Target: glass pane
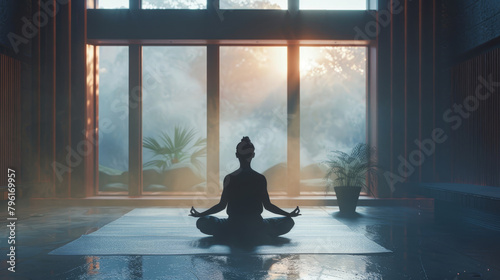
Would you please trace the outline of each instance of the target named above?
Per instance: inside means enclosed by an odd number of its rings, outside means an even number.
[[[301,87],[301,98],[300,102],[301,110],[301,185],[303,191],[316,191],[324,194],[326,183],[323,179],[325,175],[325,168],[321,163],[327,159],[326,155],[330,152],[336,150],[347,152],[358,143],[366,141],[366,47],[301,47],[300,53]]]
[[[98,0],[98,8],[103,9],[128,9],[129,7],[129,0]]]
[[[206,47],[143,47],[143,182],[144,192],[180,192],[203,191],[206,179],[206,93]]]
[[[288,9],[288,0],[220,0],[220,9],[284,9],[284,10]]]
[[[255,157],[252,162],[253,169],[265,175],[267,179],[269,191],[285,191],[286,184],[282,184],[286,178],[287,142],[287,51],[286,47],[221,47],[220,52],[221,81],[220,96],[220,172],[221,178],[239,167],[239,162],[235,156],[236,146],[241,140],[243,136],[249,136],[255,147]]]
[[[342,0],[300,0],[300,9],[319,10],[367,10],[367,0],[348,0],[350,1]]]
[[[94,0],[86,0],[86,5],[87,9],[93,9],[97,8],[95,6]]]
[[[111,192],[128,191],[128,170],[129,166],[128,153],[129,100],[128,95],[129,76],[128,47],[116,46],[100,46],[99,51],[99,148],[99,191]]]
[[[142,8],[145,9],[206,9],[207,0],[142,0]]]

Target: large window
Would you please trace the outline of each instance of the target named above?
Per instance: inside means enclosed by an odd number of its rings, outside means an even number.
[[[221,84],[220,91],[220,173],[221,177],[239,168],[239,163],[235,156],[236,146],[243,136],[249,136],[256,149],[256,156],[252,162],[253,168],[267,177],[269,191],[286,191],[286,185],[282,182],[286,178],[287,164],[287,124],[286,120],[287,108],[287,47],[245,47],[220,47]]]
[[[287,115],[288,97],[288,63],[287,46],[220,46],[219,51],[220,84],[218,108],[207,108],[207,46],[143,46],[142,51],[142,124],[143,194],[173,193],[197,193],[206,191],[207,155],[207,116],[208,110],[217,110],[219,117],[219,168],[220,180],[239,166],[235,153],[236,144],[245,136],[250,136],[256,148],[256,156],[252,163],[254,169],[267,177],[269,192],[285,193],[290,191],[287,184],[288,175],[288,126],[291,118]],[[363,46],[356,47],[338,46],[302,46],[300,50],[300,151],[300,171],[300,190],[302,194],[324,194],[326,185],[324,180],[325,170],[323,163],[330,152],[335,150],[348,151],[358,143],[366,142],[366,112],[367,48]],[[129,190],[128,179],[129,124],[128,55],[128,47],[104,46],[99,48],[99,190],[106,193],[115,192],[125,193]]]
[[[129,164],[128,155],[129,147],[128,143],[129,111],[129,100],[128,79],[129,75],[128,52],[128,47],[116,46],[101,46],[99,49],[99,154],[99,191],[104,192],[128,192],[128,174]]]
[[[98,91],[99,165],[99,194],[158,195],[217,195],[223,178],[240,166],[234,150],[242,137],[249,136],[256,147],[256,154],[251,166],[267,178],[268,188],[272,194],[303,195],[326,194],[325,163],[332,150],[348,151],[358,143],[366,143],[367,111],[373,106],[367,106],[367,56],[370,43],[347,37],[355,26],[366,26],[365,10],[373,8],[375,0],[213,0],[93,0],[88,2],[102,9],[149,9],[149,11],[89,11],[89,20],[98,21],[88,25],[89,43],[101,45],[97,57],[99,65]],[[114,21],[125,20],[134,16],[134,27],[124,32]],[[315,15],[329,18],[331,23],[320,27],[315,24]],[[302,10],[303,17],[290,15],[287,9]],[[180,9],[184,11],[159,11],[159,9]],[[211,32],[204,32],[201,26],[209,28]],[[346,16],[352,16],[352,20],[343,21]],[[95,30],[110,25],[107,29]]]
[[[189,192],[203,190],[206,179],[206,125],[207,121],[206,82],[206,47],[143,47],[143,66],[142,70],[143,86],[143,192]]]
[[[300,53],[301,87],[301,98],[300,102],[301,112],[301,183],[302,191],[325,192],[325,183],[323,179],[326,173],[322,162],[326,161],[328,152],[336,150],[347,152],[357,144],[366,142],[366,47],[301,47]]]

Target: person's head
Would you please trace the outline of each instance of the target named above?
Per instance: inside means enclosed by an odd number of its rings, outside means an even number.
[[[236,156],[240,161],[244,160],[250,162],[255,155],[254,150],[255,152],[255,148],[250,139],[248,136],[246,136],[242,138],[241,142],[238,143],[236,147]]]

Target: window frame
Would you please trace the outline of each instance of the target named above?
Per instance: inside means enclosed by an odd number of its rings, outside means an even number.
[[[129,106],[129,181],[128,196],[143,196],[142,162],[142,46],[206,46],[207,50],[207,172],[207,189],[214,188],[221,189],[219,178],[219,147],[220,121],[219,117],[220,107],[220,46],[282,46],[287,47],[288,60],[287,73],[287,139],[287,160],[288,178],[286,194],[278,193],[270,195],[286,195],[290,197],[317,195],[301,191],[300,180],[300,149],[300,46],[366,46],[366,52],[366,133],[367,143],[374,146],[376,116],[374,112],[376,96],[375,86],[376,76],[376,41],[364,40],[298,40],[292,41],[280,39],[272,40],[236,40],[232,39],[211,41],[203,40],[173,40],[167,38],[160,40],[143,40],[139,42],[94,42],[93,45],[125,45],[129,47],[129,100],[137,103],[138,107]],[[208,191],[204,193],[165,192],[159,195],[177,196],[198,195],[214,197],[218,195]],[[288,12],[297,12],[299,8],[299,0],[289,0]],[[99,191],[99,186],[95,183],[92,192],[97,195],[122,195],[122,193],[111,193]],[[141,9],[141,0],[130,0],[130,9]],[[219,0],[207,0],[207,10],[215,9]],[[367,0],[369,8],[373,7],[374,0]],[[158,195],[158,193],[147,193],[143,195]],[[97,0],[87,0],[95,5]],[[96,172],[96,182],[98,182],[98,172]]]

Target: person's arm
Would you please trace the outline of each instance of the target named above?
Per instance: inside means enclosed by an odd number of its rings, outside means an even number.
[[[201,217],[217,213],[225,209],[227,205],[226,185],[229,180],[227,176],[226,176],[224,180],[224,186],[220,202],[209,209],[201,213],[194,209],[194,207],[191,208],[190,213],[189,215],[195,217]]]
[[[262,192],[263,200],[263,205],[265,209],[275,214],[290,217],[295,217],[299,215],[300,215],[300,210],[298,206],[293,211],[289,213],[283,210],[277,206],[271,203],[267,189],[267,181],[264,176],[263,179],[263,194]]]

